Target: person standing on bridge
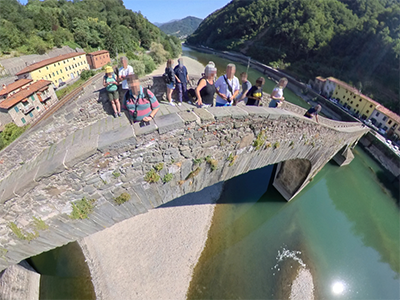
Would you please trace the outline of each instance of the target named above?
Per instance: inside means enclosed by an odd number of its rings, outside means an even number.
[[[198,85],[195,91],[197,99],[197,105],[199,108],[213,106],[214,102],[214,95],[216,91],[215,84],[214,86],[214,81],[217,70],[213,64],[208,64],[205,68],[204,75],[199,81]]]
[[[119,97],[119,98],[122,104],[126,94],[129,89],[128,83],[127,80],[127,76],[134,74],[134,72],[132,66],[128,65],[128,60],[125,56],[120,58],[120,64],[121,62],[122,66],[118,71],[118,82],[120,82]]]
[[[269,107],[278,108],[276,107],[281,107],[285,99],[283,95],[283,91],[286,86],[288,82],[288,79],[284,77],[280,79],[278,84],[277,85],[273,90],[271,94],[271,99],[272,99],[269,104]]]
[[[248,100],[246,105],[251,106],[259,106],[263,93],[262,88],[263,84],[264,86],[265,80],[263,77],[260,77],[256,80],[256,84],[248,91],[247,96]]]
[[[118,88],[118,84],[116,76],[113,71],[112,67],[111,66],[107,66],[105,70],[106,73],[103,79],[103,86],[105,86],[107,92],[108,98],[111,103],[114,113],[114,117],[121,116],[121,108],[119,99]]]
[[[318,122],[319,124],[318,118],[318,114],[321,110],[322,109],[321,104],[320,106],[319,104],[309,109],[304,115],[306,117],[312,119],[313,116],[315,116],[317,124]]]
[[[246,72],[242,72],[240,75],[242,84],[242,91],[236,98],[233,105],[236,105],[242,101],[244,101],[244,102],[246,105],[248,100],[247,95],[248,91],[251,89],[252,85],[250,81],[248,81],[248,75]]]
[[[156,98],[154,94],[148,89],[144,89],[140,84],[139,79],[136,74],[132,74],[127,77],[129,88],[124,100],[124,104],[130,116],[130,119],[134,122],[146,122],[148,126],[150,121],[154,118],[159,109],[159,103]]]
[[[186,102],[189,102],[188,94],[187,89],[187,84],[190,80],[189,79],[187,68],[186,68],[183,63],[183,59],[182,57],[178,59],[178,65],[174,67],[174,72],[176,80],[176,86],[178,89],[178,98],[179,100],[178,105],[181,105],[184,97]]]
[[[219,77],[215,83],[216,90],[217,94],[216,102],[216,106],[232,106],[233,101],[239,93],[240,86],[238,78],[235,76],[236,68],[235,64],[230,63],[227,66],[225,75]]]
[[[166,80],[167,94],[167,100],[168,100],[170,105],[172,106],[176,106],[175,105],[173,102],[172,95],[173,91],[175,88],[175,84],[176,80],[174,71],[172,67],[173,61],[172,59],[168,59],[167,62],[164,74],[166,75],[166,78],[163,78]]]

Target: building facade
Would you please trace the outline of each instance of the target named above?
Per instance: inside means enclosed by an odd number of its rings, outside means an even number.
[[[51,81],[43,80],[39,80],[35,82],[31,81],[29,84],[25,85],[16,92],[11,91],[5,98],[0,100],[0,128],[4,128],[7,123],[13,122],[20,127],[30,123],[33,121],[46,110],[50,108],[58,99],[53,88]]]
[[[375,126],[381,130],[381,132],[386,134],[394,139],[399,139],[400,135],[400,116],[399,116],[382,105],[378,105],[372,114],[369,119]]]
[[[83,52],[74,52],[47,59],[31,65],[25,68],[16,74],[18,77],[18,79],[31,79],[34,81],[43,80],[47,80],[52,82],[55,87],[59,87],[61,83],[66,82],[79,77],[79,76],[83,70],[89,70],[89,66],[86,59],[86,54]]]
[[[97,69],[102,67],[103,66],[109,64],[107,63],[111,63],[109,52],[106,50],[102,50],[98,51],[87,54],[87,60],[89,65],[91,69]]]

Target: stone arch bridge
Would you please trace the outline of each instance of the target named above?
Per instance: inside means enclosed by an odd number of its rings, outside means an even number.
[[[350,149],[368,130],[359,123],[336,122],[321,117],[319,124],[302,116],[304,110],[286,103],[288,110],[259,107],[230,107],[199,109],[186,107],[175,112],[159,114],[150,125],[142,127],[138,124],[131,125],[126,118],[114,118],[107,116],[64,136],[38,153],[34,150],[35,142],[28,133],[23,137],[29,147],[22,149],[21,142],[17,141],[0,154],[0,234],[0,270],[29,257],[92,234],[123,220],[147,211],[188,193],[199,191],[206,187],[267,165],[278,164],[273,184],[286,200],[290,200],[298,194],[326,163],[333,158],[341,165],[350,162],[352,157]],[[95,199],[93,211],[84,219],[71,219],[72,203],[84,198]],[[35,137],[45,137],[55,133],[45,127]],[[120,205],[114,200],[123,195],[128,195],[129,200]],[[14,152],[15,160],[9,161]],[[68,116],[69,111],[64,111],[64,116]]]

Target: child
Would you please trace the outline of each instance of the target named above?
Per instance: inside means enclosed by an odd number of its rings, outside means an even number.
[[[105,70],[105,75],[103,79],[103,86],[105,86],[107,91],[109,102],[110,100],[114,113],[114,117],[121,116],[121,110],[119,98],[118,88],[118,84],[117,79],[113,71],[112,67],[108,66],[107,66]]]
[[[260,101],[262,97],[263,92],[262,91],[262,86],[264,85],[265,81],[266,80],[262,77],[261,77],[256,80],[256,84],[253,86],[251,88],[246,95],[248,100],[246,105],[255,106],[259,106]]]

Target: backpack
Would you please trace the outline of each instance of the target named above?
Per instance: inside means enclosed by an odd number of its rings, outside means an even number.
[[[163,79],[166,84],[170,84],[171,82],[171,81],[168,74],[166,73],[165,72],[162,76]]]

